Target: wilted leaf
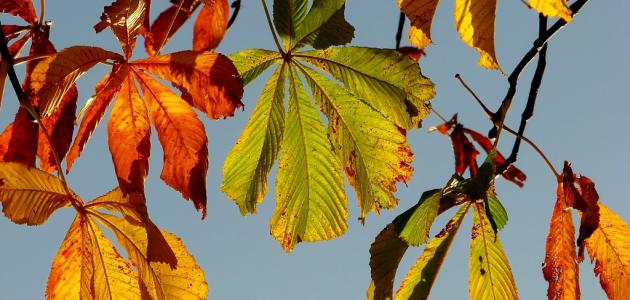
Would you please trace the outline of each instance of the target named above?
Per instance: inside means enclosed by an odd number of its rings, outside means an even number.
[[[36,93],[37,97],[35,103],[40,109],[43,116],[50,115],[58,106],[65,94],[70,90],[77,79],[85,72],[96,64],[103,61],[110,60],[120,60],[124,59],[120,55],[97,47],[83,46],[75,46],[65,49],[40,61],[34,69],[30,77],[30,88]]]
[[[192,105],[204,112],[211,118],[227,117],[233,115],[235,110],[242,106],[241,99],[243,92],[242,82],[235,67],[227,57],[213,52],[182,51],[175,53],[138,60],[131,63],[134,68],[140,68],[146,70],[171,83],[182,91],[182,97]]]
[[[39,225],[44,223],[57,209],[71,205],[71,198],[67,195],[62,182],[58,178],[43,171],[17,163],[0,163],[0,202],[2,203],[3,213],[12,221],[18,224]]]
[[[595,275],[599,277],[601,285],[609,299],[616,300],[630,299],[630,229],[625,221],[611,210],[599,202],[598,204],[599,208],[600,218],[599,226],[586,241],[586,248],[591,259],[591,263],[595,260]]]
[[[145,15],[148,11],[148,5],[145,0],[116,0],[109,6],[105,6],[101,17],[101,21],[94,26],[97,33],[109,26],[119,41],[125,54],[127,59],[131,57],[136,42],[136,38],[141,28],[146,17]]]
[[[208,166],[208,142],[203,125],[190,105],[156,80],[147,75],[137,72],[138,78],[143,93],[144,99],[150,113],[151,121],[155,127],[161,144],[164,150],[164,162],[161,177],[168,185],[181,192],[185,199],[192,200],[196,208],[202,211],[204,219],[206,215],[206,177]]]
[[[229,16],[229,8],[227,0],[204,0],[205,4],[200,11],[195,22],[193,30],[193,44],[192,49],[195,51],[205,51],[214,49],[219,45],[227,29],[227,25]]]
[[[467,44],[480,52],[479,64],[487,68],[500,70],[495,53],[494,39],[496,8],[496,0],[455,0],[455,26],[460,35],[461,39]]]
[[[417,299],[428,299],[433,284],[436,278],[453,240],[469,208],[469,204],[465,204],[448,222],[446,226],[432,239],[428,243],[422,254],[411,268],[403,280],[399,289],[396,294],[396,300]]]
[[[271,220],[271,233],[281,244],[286,251],[291,251],[295,245],[301,241],[311,241],[327,240],[337,237],[343,234],[347,228],[348,206],[338,162],[326,135],[326,129],[320,118],[319,113],[313,105],[296,72],[292,70],[288,77],[289,81],[289,102],[279,164],[277,181],[284,183],[277,187],[276,197],[277,201],[276,210]]]
[[[535,9],[539,12],[548,17],[559,17],[563,18],[566,22],[570,22],[572,18],[572,13],[571,9],[566,6],[567,0],[530,0],[529,3],[530,6]]]
[[[511,269],[500,240],[494,231],[486,215],[485,210],[482,205],[478,203],[474,205],[474,213],[472,233],[471,237],[470,264],[470,283],[469,292],[471,299],[518,299],[517,291]]]
[[[569,163],[565,161],[562,176],[565,200],[568,206],[575,208],[582,213],[577,242],[578,248],[578,260],[583,261],[584,240],[588,238],[599,226],[599,206],[597,205],[599,197],[595,189],[594,184],[590,179],[584,176],[578,177],[574,175]],[[576,180],[580,188],[579,191],[576,187],[575,182]]]
[[[411,27],[409,31],[409,39],[412,45],[414,45],[420,48],[424,48],[432,43],[430,30],[433,19],[439,0],[398,0],[398,4],[401,10],[409,19],[411,23]]]
[[[560,182],[557,189],[557,199],[551,219],[549,232],[547,238],[545,259],[543,265],[543,272],[545,280],[549,282],[547,294],[549,299],[561,300],[562,299],[580,299],[579,278],[579,271],[577,259],[576,246],[574,242],[575,235],[575,231],[572,218],[572,212],[569,205],[566,201],[566,197],[565,190]]]

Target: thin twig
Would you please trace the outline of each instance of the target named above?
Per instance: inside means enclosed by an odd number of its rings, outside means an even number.
[[[455,77],[463,86],[473,97],[482,108],[488,116],[490,120],[493,114],[493,113],[485,104],[476,94],[464,81],[460,74],[456,74]]]
[[[398,50],[400,47],[400,45],[402,37],[402,33],[404,28],[405,20],[405,14],[402,12],[401,11],[399,18],[398,26],[395,38],[396,38],[396,48],[394,49]]]
[[[488,135],[492,138],[495,138],[495,145],[498,143],[502,127],[511,104],[516,92],[519,76],[533,58],[541,51],[543,46],[561,29],[568,23],[564,20],[560,19],[540,36],[534,41],[533,45],[530,49],[524,56],[508,77],[509,88],[504,99],[501,104],[500,108],[493,115],[492,119],[494,126],[490,131]],[[569,7],[573,12],[573,18],[577,15],[579,11],[589,0],[578,0]]]
[[[180,1],[174,14],[171,19],[164,36],[156,52],[155,56],[158,56],[165,45],[176,19],[180,12],[182,7],[185,0],[180,0]]]
[[[448,122],[449,121],[445,118],[438,112],[432,107],[431,108],[431,112],[436,116],[444,123]]]
[[[528,121],[533,115],[538,94],[543,78],[546,66],[546,57],[548,44],[545,44],[542,48],[539,54],[536,69],[531,82],[530,89],[526,106],[521,114],[521,118],[518,130],[518,134],[522,136],[523,135]],[[508,168],[510,164],[516,162],[521,142],[521,138],[517,137],[514,142],[511,153],[502,166],[496,172],[501,173]],[[547,17],[539,13],[539,35],[543,35],[547,28]]]
[[[272,34],[273,38],[278,50],[282,55],[284,58],[285,54],[285,53],[282,48],[278,39],[275,32],[274,26],[271,20],[270,14],[267,7],[266,2],[265,0],[261,0],[264,10],[268,24],[270,30]]]
[[[70,190],[66,179],[63,173],[59,156],[52,142],[52,139],[42,122],[38,112],[30,103],[20,84],[15,71],[13,58],[9,52],[6,37],[1,27],[1,21],[0,24],[0,53],[3,59],[7,62],[9,79],[15,92],[21,107],[23,107],[36,122],[50,145],[57,169],[57,173],[66,194],[69,198],[71,203],[76,209],[80,209],[82,204],[76,199],[75,199],[73,194]]]
[[[39,25],[43,25],[45,20],[46,9],[46,5],[45,0],[40,0],[40,12]]]
[[[231,7],[233,8],[233,12],[228,22],[227,27],[229,29],[234,22],[240,11],[241,5],[241,0],[236,0],[232,2]]]

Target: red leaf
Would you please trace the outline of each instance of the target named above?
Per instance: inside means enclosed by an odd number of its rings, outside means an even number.
[[[148,54],[154,56],[162,43],[166,45],[175,32],[189,19],[194,11],[200,4],[200,0],[181,0],[184,1],[181,8],[178,13],[179,1],[171,1],[172,5],[160,14],[151,26],[150,31],[145,34],[145,47]],[[169,26],[176,12],[178,12],[168,34]]]
[[[25,21],[31,24],[35,24],[37,21],[37,16],[33,5],[30,0],[0,0],[0,12],[4,13],[8,13],[21,18]]]
[[[473,144],[468,140],[464,134],[464,129],[462,125],[458,123],[452,131],[450,135],[451,140],[453,145],[455,160],[456,172],[461,175],[464,173],[467,168],[470,168],[470,172],[471,176],[475,176],[477,171],[477,167],[476,158],[479,153],[475,148]]]
[[[15,117],[14,122],[10,124],[0,136],[0,162],[18,162],[28,166],[34,167],[36,159],[38,135],[38,124],[30,120],[27,111],[20,107]]]
[[[74,124],[76,119],[76,110],[78,94],[76,87],[72,87],[65,95],[60,104],[59,109],[49,116],[42,118],[42,124],[47,130],[54,146],[55,152],[59,155],[59,159],[63,160],[72,142],[74,128]],[[51,173],[56,170],[56,165],[53,154],[53,149],[41,129],[39,135],[39,140],[37,152],[40,162],[40,168]]]
[[[400,47],[397,51],[416,61],[420,60],[422,56],[426,55],[426,54],[423,49],[412,47],[406,46],[408,47]]]
[[[198,51],[204,51],[214,49],[219,45],[226,31],[229,17],[229,8],[227,0],[206,0],[195,22],[193,32],[193,50]]]

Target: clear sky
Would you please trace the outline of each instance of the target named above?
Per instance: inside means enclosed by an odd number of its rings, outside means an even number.
[[[242,217],[236,205],[220,191],[221,170],[224,159],[240,134],[259,96],[267,73],[247,87],[243,100],[246,109],[228,120],[210,121],[203,117],[210,142],[210,168],[208,178],[208,217],[204,222],[190,204],[159,180],[162,155],[155,133],[152,142],[151,170],[147,182],[148,205],[155,224],[180,236],[204,270],[210,289],[210,299],[363,299],[370,279],[368,248],[378,232],[397,215],[416,203],[423,191],[443,186],[453,172],[452,150],[448,138],[435,133],[427,134],[427,128],[440,123],[433,115],[427,118],[422,129],[410,131],[408,137],[415,154],[414,176],[407,186],[399,185],[399,209],[383,212],[381,216],[369,215],[364,226],[357,221],[358,211],[354,192],[348,189],[350,213],[349,228],[345,236],[332,241],[298,245],[292,254],[286,254],[269,234],[269,220],[274,208],[275,167],[271,177],[269,192],[257,215]],[[626,15],[630,8],[629,1],[590,1],[573,21],[553,38],[549,47],[547,69],[534,115],[525,133],[542,148],[558,169],[564,160],[572,161],[574,172],[588,176],[595,181],[601,200],[626,220],[630,220],[630,206],[627,195],[630,142],[627,120],[630,113],[630,22]],[[521,299],[543,299],[547,285],[540,272],[549,220],[555,199],[556,181],[544,163],[527,145],[523,145],[517,165],[529,176],[523,189],[498,178],[497,192],[509,214],[509,223],[500,234],[512,267]],[[453,25],[453,1],[441,1],[433,23],[434,42],[421,62],[422,72],[437,84],[437,95],[433,103],[438,112],[448,116],[459,112],[459,120],[468,127],[485,133],[491,126],[481,110],[453,77],[459,72],[492,109],[496,109],[505,94],[508,81],[496,72],[483,69],[477,65],[478,54],[460,41]],[[18,226],[0,217],[0,299],[42,299],[51,263],[74,215],[73,209],[65,209],[54,214],[44,226],[34,227]],[[59,49],[74,45],[97,45],[120,53],[120,48],[109,30],[97,35],[92,28],[108,1],[48,1],[47,19],[54,21],[51,39]],[[530,46],[537,33],[537,15],[519,1],[498,1],[496,45],[499,64],[508,74]],[[396,1],[348,0],[346,18],[357,28],[353,45],[392,48],[398,19]],[[71,185],[84,199],[90,199],[110,190],[116,183],[106,141],[106,125],[102,122],[68,178]],[[438,277],[432,293],[432,299],[466,299],[468,295],[468,262],[470,220],[468,216],[457,237]],[[239,17],[217,51],[227,54],[248,48],[275,49],[259,1],[244,1]],[[592,272],[593,266],[587,260],[580,266],[583,299],[605,299]],[[515,128],[526,100],[527,91],[534,64],[525,72],[507,123]],[[92,94],[94,83],[107,71],[103,65],[79,81],[80,105]],[[179,32],[163,53],[191,48],[191,22]],[[0,121],[2,129],[11,121],[16,110],[14,92],[7,86]],[[396,288],[423,248],[411,248],[402,261],[395,284]],[[505,152],[511,149],[512,138],[505,135],[499,148]],[[153,18],[167,1],[154,1]],[[437,233],[446,220],[441,217],[432,230]],[[145,56],[140,39],[135,56]],[[3,16],[3,23],[14,19]]]

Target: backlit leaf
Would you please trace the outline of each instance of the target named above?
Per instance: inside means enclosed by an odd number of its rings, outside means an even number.
[[[398,236],[398,230],[395,223],[390,223],[379,233],[370,248],[370,260],[371,278],[372,280],[368,289],[368,300],[381,300],[392,299],[394,278],[400,262],[409,246],[403,239]]]
[[[559,183],[557,190],[557,200],[554,207],[546,243],[546,253],[543,265],[543,274],[545,279],[549,284],[547,294],[549,299],[580,299],[579,276],[579,271],[577,257],[576,246],[574,242],[575,235],[575,231],[573,223],[571,207],[566,202],[563,184]]]
[[[43,171],[17,163],[0,163],[0,201],[2,204],[3,213],[12,221],[18,224],[39,225],[43,223],[59,208],[70,206],[71,201],[65,191],[63,184],[58,178]]]
[[[31,0],[0,0],[0,12],[4,13],[8,13],[12,15],[17,16],[21,18],[25,21],[31,24],[35,24],[37,21],[37,16],[33,4]]]
[[[164,160],[161,177],[168,185],[181,192],[184,198],[192,201],[197,209],[202,211],[203,217],[206,217],[206,176],[208,168],[208,142],[203,125],[190,105],[156,80],[147,75],[137,72],[138,77],[145,101],[150,113],[151,121],[156,129],[159,140],[164,150]]]
[[[566,21],[566,22],[570,22],[572,18],[572,13],[571,9],[566,6],[567,0],[530,0],[529,3],[530,6],[535,9],[539,12],[548,17],[560,17]]]
[[[314,0],[311,7],[300,26],[296,30],[294,42],[287,48],[290,49],[304,46],[308,42],[316,40],[320,34],[326,34],[326,32],[322,32],[322,29],[340,10],[343,11],[345,7],[345,0]],[[343,31],[347,31],[347,26],[342,27]]]
[[[20,107],[12,123],[8,125],[0,136],[0,162],[18,162],[28,166],[34,167],[36,160],[38,141],[38,125],[30,120],[28,112],[24,108]]]
[[[432,239],[429,241],[422,254],[411,268],[403,280],[399,289],[396,294],[396,299],[400,300],[413,299],[428,299],[431,289],[449,249],[452,242],[470,206],[466,203],[448,222],[446,226]]]
[[[221,188],[229,198],[235,200],[240,209],[241,214],[255,213],[257,204],[262,202],[267,190],[267,176],[277,157],[284,130],[285,117],[284,100],[286,67],[284,65],[275,71],[265,86],[257,105],[241,136],[226,158],[223,168],[223,180]]]
[[[313,105],[297,74],[293,70],[289,75],[289,102],[279,164],[277,180],[282,183],[278,185],[276,193],[276,210],[271,220],[271,233],[281,244],[286,251],[291,251],[295,245],[301,241],[311,241],[328,240],[342,235],[346,231],[348,211],[342,176],[340,171],[338,162],[326,134],[326,129],[320,118],[320,114]]]
[[[439,0],[398,0],[398,4],[402,12],[408,17],[411,22],[411,27],[409,31],[409,39],[412,45],[414,45],[420,48],[424,48],[432,43],[430,30],[432,22]]]
[[[147,53],[152,56],[157,55],[158,48],[163,44],[166,45],[171,38],[192,15],[195,9],[200,5],[201,1],[199,0],[172,0],[171,5],[158,16],[150,27],[150,31],[145,33],[145,48]],[[178,9],[180,1],[182,4],[180,9]],[[175,17],[173,22],[174,15]]]
[[[591,263],[595,260],[595,275],[599,277],[601,285],[609,299],[615,300],[630,299],[630,229],[625,221],[619,216],[600,202],[598,204],[599,208],[600,218],[599,226],[586,241],[586,248],[591,259]]]
[[[39,130],[38,145],[37,154],[40,160],[40,168],[49,172],[53,172],[57,169],[54,157],[53,151],[56,151],[61,160],[65,157],[71,145],[76,117],[76,110],[78,94],[76,87],[72,87],[65,95],[62,99],[58,109],[49,116],[42,118],[42,124],[47,130],[52,142],[52,147],[42,130]]]
[[[235,67],[227,57],[213,52],[182,51],[180,52],[143,59],[132,62],[133,67],[144,69],[171,83],[182,91],[182,97],[192,105],[204,112],[211,118],[227,117],[233,115],[235,110],[242,106],[241,99],[243,92],[242,82]]]
[[[507,212],[494,192],[488,194],[486,198],[486,213],[491,216],[493,222],[495,223],[497,230],[502,230],[508,221],[508,216]]]
[[[485,300],[490,299],[518,299],[517,290],[509,263],[500,240],[496,235],[486,215],[485,210],[482,205],[478,203],[474,205],[474,213],[472,233],[471,237],[470,266],[470,282],[469,293],[472,300],[481,299]]]
[[[263,72],[283,57],[276,51],[272,51],[261,49],[246,49],[230,55],[229,58],[232,60],[240,75],[244,85],[246,85],[256,78]]]
[[[392,208],[396,206],[398,201],[393,194],[396,190],[396,182],[405,182],[410,179],[412,171],[411,163],[413,159],[413,155],[404,134],[388,119],[368,105],[355,97],[322,75],[306,67],[300,67],[311,88],[314,98],[329,121],[329,136],[339,159],[342,163],[350,185],[355,188],[361,212],[359,217],[362,221],[369,211],[379,212],[381,208]]]
[[[145,0],[115,0],[111,5],[105,6],[99,23],[94,26],[97,33],[102,31],[105,27],[110,27],[112,31],[120,43],[126,55],[126,58],[130,58],[136,43],[136,38],[141,28],[146,17],[145,15],[148,11],[148,5]]]
[[[468,45],[477,49],[480,53],[479,65],[487,68],[500,70],[497,60],[495,52],[494,40],[496,7],[496,0],[455,0],[455,26],[460,35],[461,39]]]
[[[325,23],[315,32],[302,39],[301,43],[312,45],[316,49],[325,49],[334,46],[344,45],[350,43],[354,37],[355,28],[345,19],[345,10],[343,6],[342,8],[336,11],[329,20]]]
[[[442,192],[440,189],[433,190],[424,192],[417,204],[399,216],[393,221],[399,230],[399,236],[411,246],[418,246],[426,242],[429,236],[430,228],[438,214]]]
[[[297,32],[300,28],[306,16],[309,0],[274,0],[273,5],[273,19],[276,31],[284,43],[285,49],[290,49],[295,42]]]
[[[193,44],[192,49],[195,51],[205,51],[215,49],[221,41],[227,29],[227,25],[229,16],[229,8],[227,0],[205,0],[206,5],[203,6],[198,15],[193,28]]]
[[[111,154],[119,184],[124,193],[128,193],[133,191],[143,193],[144,191],[144,180],[148,173],[149,166],[150,144],[150,126],[149,119],[145,105],[137,89],[132,76],[127,76],[121,86],[119,94],[111,113],[108,125],[108,141]]]
[[[31,74],[30,81],[30,87],[37,95],[37,103],[43,116],[49,115],[56,110],[64,95],[70,90],[77,79],[97,63],[108,60],[122,60],[120,55],[97,47],[83,46],[74,46],[65,49],[40,61],[36,66]]]
[[[331,74],[337,79],[344,83],[345,87],[358,98],[362,99],[401,127],[407,129],[418,127],[421,119],[428,115],[430,106],[426,104],[435,94],[433,83],[428,79],[420,75],[420,69],[417,63],[394,50],[357,47],[342,47],[311,51],[295,54],[298,59],[304,60]]]

